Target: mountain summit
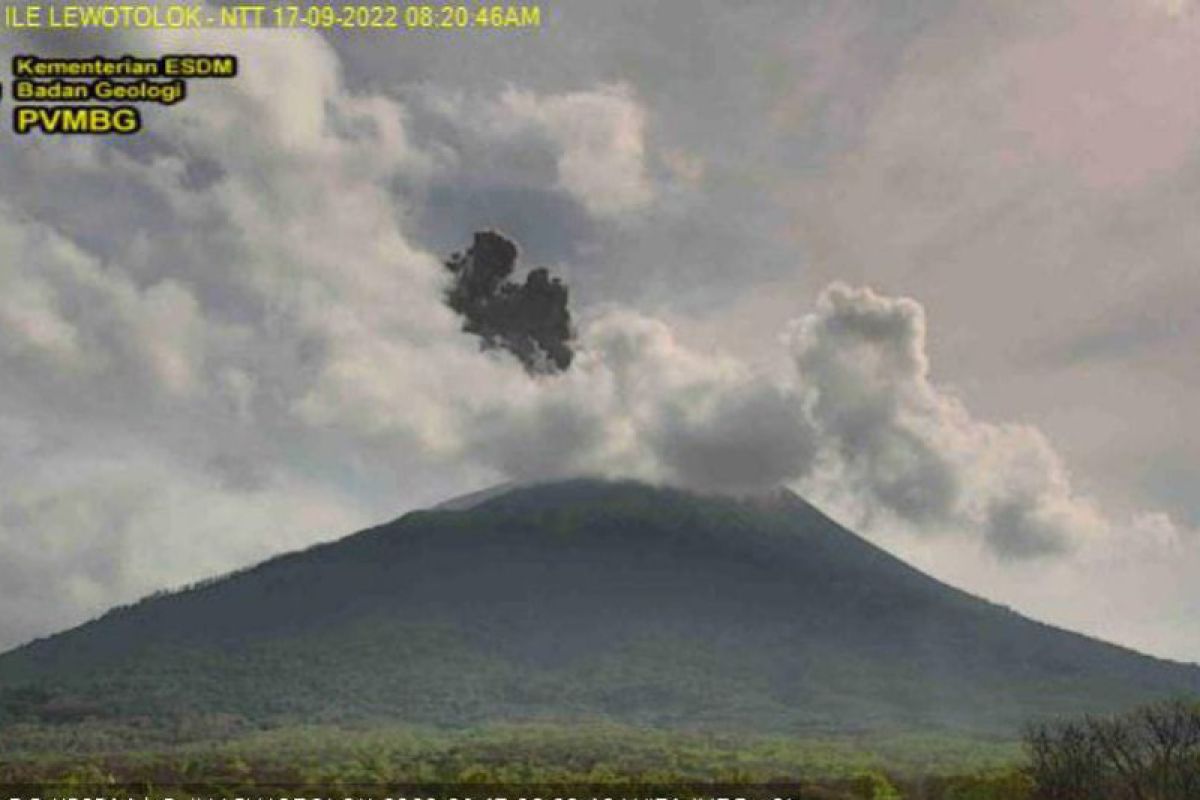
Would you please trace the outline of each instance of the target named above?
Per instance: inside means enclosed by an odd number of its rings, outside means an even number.
[[[1200,668],[1156,659],[1039,623],[939,583],[852,534],[792,494],[737,501],[642,485],[581,480],[517,488],[430,510],[182,591],[112,611],[96,621],[0,656],[0,714],[43,721],[221,713],[264,725],[294,721],[383,721],[448,726],[507,720],[611,720],[646,726],[780,732],[933,729],[1010,733],[1032,718],[1054,714],[1117,710],[1148,699],[1200,690]]]

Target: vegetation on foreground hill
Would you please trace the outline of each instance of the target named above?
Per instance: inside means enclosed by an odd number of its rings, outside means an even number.
[[[157,731],[149,724],[118,729],[99,723],[56,727],[19,725],[0,728],[0,786],[48,786],[72,796],[114,796],[117,788],[156,795],[172,787],[204,787],[210,795],[257,796],[270,787],[319,789],[321,796],[349,797],[370,794],[368,787],[429,787],[428,797],[437,786],[501,786],[530,792],[536,787],[608,788],[638,795],[712,784],[741,788],[743,797],[752,785],[787,785],[791,796],[818,798],[1020,800],[1028,782],[1013,766],[1021,756],[1018,743],[915,735],[811,738],[759,737],[658,731],[599,723],[591,725],[539,724],[503,725],[454,731],[408,728],[358,729],[312,726],[239,733],[236,721],[219,719],[191,720],[191,727]],[[169,745],[172,735],[186,740]]]
[[[711,788],[736,797],[781,796],[819,800],[1195,800],[1200,797],[1200,703],[1181,700],[1151,705],[1117,716],[1080,718],[1030,725],[1023,742],[912,734],[810,737],[759,736],[655,730],[600,722],[505,724],[455,730],[407,727],[354,728],[312,725],[256,730],[243,720],[216,715],[158,723],[148,719],[113,726],[98,720],[62,725],[0,722],[0,788],[36,788],[41,796],[189,796],[197,792],[234,797],[303,792],[308,796],[393,796],[398,786],[424,797],[475,796],[564,796],[704,796]]]

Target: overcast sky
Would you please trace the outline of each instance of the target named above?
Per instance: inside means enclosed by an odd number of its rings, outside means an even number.
[[[1200,225],[1200,11],[1187,0],[744,2],[543,2],[545,26],[535,31],[320,35],[280,31],[1,38],[0,56],[230,51],[243,60],[237,80],[193,84],[186,104],[146,113],[146,132],[135,139],[0,137],[0,649],[76,624],[116,604],[350,531],[491,483],[582,474],[630,476],[707,490],[752,491],[787,483],[869,538],[943,579],[1042,619],[1177,659],[1200,659],[1200,430],[1191,417],[1200,383]],[[572,285],[580,354],[566,375],[533,379],[503,353],[483,353],[439,300],[446,279],[439,260],[490,226],[519,240],[525,266],[549,265]]]

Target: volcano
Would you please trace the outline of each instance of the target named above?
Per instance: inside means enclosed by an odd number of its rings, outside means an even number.
[[[1012,734],[1032,718],[1118,710],[1155,698],[1200,692],[1200,667],[1165,661],[1037,622],[938,582],[848,531],[791,493],[736,500],[632,483],[578,480],[486,492],[170,594],[161,594],[0,656],[0,714],[12,719],[65,724],[75,720],[225,714],[263,727],[305,721],[462,726],[493,722],[598,720],[668,729],[709,729],[774,733],[940,730]]]

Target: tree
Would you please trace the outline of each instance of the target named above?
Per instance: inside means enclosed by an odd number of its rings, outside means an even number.
[[[1097,797],[1118,800],[1193,800],[1200,797],[1200,702],[1177,700],[1147,706],[1123,715],[1034,725],[1029,728],[1025,737],[1030,773],[1036,785],[1034,797],[1040,800],[1092,800]]]

